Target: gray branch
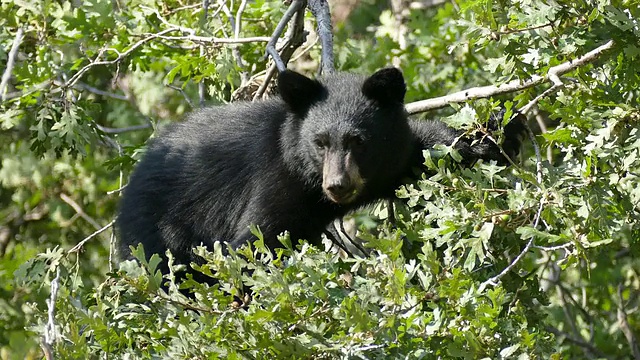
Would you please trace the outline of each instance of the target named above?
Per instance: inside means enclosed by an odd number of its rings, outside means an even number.
[[[53,359],[53,345],[55,342],[57,337],[57,333],[55,321],[55,306],[59,288],[60,274],[60,267],[56,267],[56,277],[51,281],[50,288],[50,297],[46,300],[48,311],[47,313],[48,319],[44,329],[44,334],[41,345],[46,359],[51,360]]]
[[[280,72],[286,70],[286,64],[281,57],[276,48],[277,41],[280,37],[286,26],[293,17],[299,10],[303,9],[304,0],[293,0],[293,1],[285,13],[276,27],[272,36],[270,40],[267,44],[266,49],[267,54],[271,57],[276,65],[278,71]]]
[[[406,109],[409,114],[414,114],[436,109],[442,108],[452,103],[459,103],[480,98],[487,98],[492,96],[526,89],[547,82],[551,82],[556,85],[563,85],[559,79],[560,76],[597,59],[606,51],[614,47],[614,41],[611,40],[603,45],[585,54],[577,59],[568,61],[559,65],[551,67],[545,76],[535,75],[524,81],[519,79],[500,85],[485,86],[472,88],[437,98],[422,100],[406,104]]]
[[[23,28],[18,28],[11,49],[9,53],[6,67],[0,82],[0,101],[3,102],[7,99],[5,93],[14,66],[20,44],[21,44],[24,32]]]
[[[622,293],[624,289],[624,285],[622,283],[618,285],[617,293],[618,297],[617,301],[619,302],[618,304],[617,317],[620,328],[626,338],[632,353],[635,360],[640,360],[640,349],[635,335],[628,322]]]
[[[334,72],[333,32],[331,20],[331,15],[329,5],[326,0],[309,0],[308,6],[311,12],[316,19],[317,25],[317,32],[321,42],[321,65],[319,70],[319,74],[328,74]]]

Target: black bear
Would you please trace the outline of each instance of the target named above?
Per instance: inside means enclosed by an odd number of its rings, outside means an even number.
[[[440,122],[409,120],[403,104],[406,87],[401,71],[387,67],[368,77],[338,72],[316,81],[289,70],[279,73],[278,84],[280,97],[262,102],[240,103],[197,110],[185,122],[173,124],[149,144],[147,152],[131,176],[122,198],[118,220],[121,256],[128,257],[130,245],[144,244],[147,255],[162,254],[169,248],[180,263],[198,262],[191,248],[202,243],[210,247],[217,240],[236,248],[251,240],[250,224],[258,224],[264,235],[266,245],[272,249],[280,246],[276,236],[288,229],[293,240],[304,239],[318,245],[323,232],[332,221],[357,208],[383,198],[390,198],[405,178],[423,163],[423,150],[438,144],[454,144],[467,164],[479,158],[506,163],[506,159],[495,144],[486,139],[469,139]],[[518,153],[523,128],[520,114],[506,126],[503,149],[510,157]]]

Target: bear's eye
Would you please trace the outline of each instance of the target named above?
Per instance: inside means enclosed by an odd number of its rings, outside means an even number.
[[[326,148],[327,146],[327,144],[325,140],[320,138],[314,140],[314,143],[317,149],[322,150]]]

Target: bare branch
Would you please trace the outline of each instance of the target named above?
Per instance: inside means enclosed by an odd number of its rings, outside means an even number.
[[[534,245],[533,248],[548,252],[561,250],[568,251],[575,247],[575,243],[567,243],[563,244],[554,246],[544,246]]]
[[[447,0],[420,0],[418,1],[414,1],[409,4],[409,9],[414,10],[422,10],[441,5],[447,2]]]
[[[17,56],[18,50],[23,38],[24,31],[20,26],[17,31],[10,51],[7,58],[7,63],[2,77],[0,83],[0,101],[3,102],[7,99],[5,92],[9,82],[13,68],[15,64],[15,60]]]
[[[266,42],[270,38],[262,37],[255,37],[238,39],[234,39],[210,37],[206,37],[190,34],[186,36],[166,36],[166,34],[177,31],[188,32],[195,32],[194,30],[170,25],[173,27],[161,31],[157,33],[151,34],[135,43],[122,53],[114,49],[106,49],[100,52],[92,62],[81,69],[68,80],[62,87],[66,88],[74,86],[85,73],[93,67],[103,65],[109,65],[118,64],[138,48],[155,39],[176,40],[191,41],[195,43],[214,44],[235,44],[253,42]],[[119,55],[113,60],[98,60],[106,50],[115,52]]]
[[[254,95],[253,100],[254,101],[263,97],[268,87],[270,82],[275,75],[277,71],[283,71],[278,66],[278,60],[279,60],[284,69],[289,60],[298,47],[304,43],[305,36],[304,25],[304,0],[295,0],[295,2],[299,2],[299,9],[295,12],[295,16],[292,23],[289,27],[282,43],[281,50],[279,54],[278,54],[277,50],[273,50],[278,57],[276,58],[272,57],[274,61],[273,65],[268,69],[263,81],[259,88]],[[271,39],[274,45],[278,38],[276,37]],[[271,55],[269,52],[269,45],[267,45],[267,53]],[[291,9],[291,5],[287,11],[287,12]]]
[[[46,301],[48,309],[48,322],[45,324],[43,340],[41,346],[47,360],[53,359],[53,345],[56,340],[57,334],[55,322],[55,306],[59,288],[60,274],[60,268],[56,267],[56,277],[51,281],[50,288],[50,297]]]
[[[563,85],[562,83],[559,85],[555,84],[532,100],[526,105],[520,109],[520,113],[527,114],[541,99],[558,90]]]
[[[112,228],[111,233],[109,245],[109,272],[111,272],[114,270],[114,266],[116,263],[114,259],[115,258],[116,238],[116,233],[115,229]]]
[[[267,42],[271,39],[268,37],[261,37],[259,36],[243,38],[233,39],[235,38],[229,38],[209,37],[193,35],[175,36],[167,36],[155,34],[148,34],[149,36],[165,40],[180,41],[188,41],[199,44],[207,44],[211,45],[216,44],[227,44],[231,45],[236,44],[240,44],[256,42]],[[170,30],[175,31],[179,31],[180,29],[175,28]]]
[[[185,92],[183,88],[171,84],[167,84],[166,86],[181,93],[189,105],[192,109],[196,109],[194,105],[188,96]],[[202,81],[199,85],[199,96],[200,106],[204,105],[204,84]]]
[[[204,80],[201,80],[198,86],[199,100],[199,104],[202,108],[205,102],[205,96],[206,92]],[[208,16],[209,0],[204,0],[202,6],[203,4],[203,11],[204,11],[202,20],[202,24],[205,25],[207,24]],[[190,100],[186,95],[182,89],[178,90],[181,92],[193,110],[194,108]],[[205,49],[203,45],[200,45],[200,57],[204,57],[205,53]],[[218,7],[221,9],[221,6]]]
[[[482,293],[487,286],[498,286],[498,281],[514,268],[519,262],[528,252],[534,244],[534,237],[531,237],[523,249],[509,265],[498,274],[481,283],[478,289],[478,292]],[[540,201],[539,207],[535,217],[533,227],[536,228],[539,222],[541,214],[545,201],[544,196]]]
[[[614,41],[611,40],[603,45],[585,54],[577,59],[560,64],[550,68],[545,76],[534,75],[530,79],[524,80],[514,80],[505,84],[488,86],[477,87],[436,98],[423,100],[406,104],[406,109],[409,114],[414,114],[436,109],[442,108],[452,103],[458,103],[480,98],[487,98],[495,95],[513,92],[529,88],[550,81],[556,85],[561,86],[560,76],[597,59],[606,51],[614,47]]]
[[[500,31],[496,31],[495,34],[500,35],[506,35],[516,33],[526,32],[541,29],[547,27],[553,27],[554,25],[554,21],[551,21],[551,22],[544,24],[529,27],[520,29],[510,29],[506,28],[506,29]]]
[[[274,62],[269,69],[266,74],[263,82],[259,88],[254,95],[253,100],[254,101],[258,100],[259,99],[263,96],[266,91],[271,80],[277,71],[278,70],[275,61]]]
[[[86,213],[78,203],[67,195],[61,192],[60,197],[61,199],[75,210],[77,214],[97,229],[100,229],[100,225],[96,222],[96,220],[91,217],[87,214]]]
[[[617,317],[619,324],[621,330],[625,336],[633,354],[635,360],[640,360],[640,349],[636,338],[633,331],[630,327],[628,322],[622,294],[624,288],[623,284],[619,284],[617,290],[618,298],[617,300],[618,304]]]
[[[137,131],[150,128],[153,125],[150,123],[145,123],[147,124],[136,125],[128,127],[120,128],[113,128],[107,127],[97,124],[95,124],[96,128],[97,128],[101,131],[108,134],[119,134],[128,132]]]
[[[391,0],[390,2],[392,11],[394,18],[394,22],[393,26],[395,30],[392,34],[393,38],[397,42],[399,50],[403,51],[407,51],[407,35],[409,31],[407,25],[409,18],[410,12],[406,5],[406,0]],[[401,58],[398,54],[394,54],[391,61],[394,67],[401,67]]]
[[[286,68],[286,64],[281,57],[276,48],[276,44],[288,22],[293,18],[294,14],[303,8],[304,0],[293,0],[291,4],[281,19],[273,33],[271,38],[266,46],[266,51],[268,55],[270,55],[276,65],[278,71],[284,71]]]
[[[545,122],[537,106],[536,106],[534,107],[533,108],[533,115],[535,118],[542,133],[544,134],[548,132]],[[552,148],[551,146],[547,146],[547,161],[550,163],[554,162],[553,161],[553,153]]]
[[[220,7],[227,17],[233,30],[234,34],[233,38],[238,38],[240,32],[241,26],[240,19],[243,12],[246,6],[246,0],[242,0],[235,18],[227,6],[224,0],[219,0],[218,3]],[[246,66],[242,55],[237,47],[233,47],[232,52],[235,59],[237,65],[240,69],[244,69]],[[241,82],[241,86],[245,84],[248,80],[248,76],[246,71],[240,71]]]
[[[115,221],[116,220],[111,220],[108,224],[101,228],[96,231],[78,243],[78,244],[68,251],[68,254],[79,251],[85,243],[114,225]]]
[[[85,90],[91,93],[120,100],[128,101],[129,99],[126,95],[122,95],[105,91],[91,86],[87,84],[80,82],[79,81],[76,85],[77,89]]]
[[[171,15],[180,11],[185,10],[198,8],[202,6],[199,2],[195,4],[187,5],[179,7],[172,9],[165,13],[167,15]],[[205,13],[207,12],[208,2],[209,1],[205,0],[204,3],[204,9]]]
[[[325,0],[309,0],[308,6],[311,12],[316,19],[318,35],[321,41],[321,64],[319,74],[328,74],[334,72],[333,33],[330,10],[328,2]]]
[[[102,56],[103,51],[100,52],[96,58],[89,64],[85,66],[81,69],[65,83],[62,87],[66,88],[74,86],[85,73],[93,67],[101,65],[110,65],[118,63],[129,55],[138,48],[148,42],[160,36],[177,30],[178,29],[173,28],[171,29],[167,29],[155,34],[149,36],[140,40],[131,46],[129,49],[122,53],[116,52],[118,55],[116,59],[108,61],[101,61],[97,60]]]
[[[566,340],[587,350],[601,358],[609,359],[610,357],[607,356],[601,351],[591,344],[581,339],[574,338],[569,334],[558,329],[550,326],[545,326],[545,330],[552,333],[558,337],[562,337]]]
[[[238,39],[240,36],[241,26],[241,22],[242,14],[246,8],[247,0],[242,0],[236,13],[234,31],[234,39]],[[237,61],[239,67],[242,69],[247,68],[241,55],[240,49],[236,46],[234,46],[233,51]],[[248,71],[241,71],[240,74],[241,81],[241,85],[246,84],[249,80]]]
[[[540,188],[543,181],[542,161],[540,148],[535,138],[535,136],[531,129],[526,122],[523,124],[529,138],[534,148],[535,153],[536,157],[536,169],[537,177],[536,177],[538,184],[536,185]]]
[[[21,97],[34,92],[45,89],[46,88],[51,85],[54,81],[52,80],[48,80],[37,84],[28,89],[26,89],[22,91],[18,91],[5,94],[4,99],[5,100],[9,100]]]

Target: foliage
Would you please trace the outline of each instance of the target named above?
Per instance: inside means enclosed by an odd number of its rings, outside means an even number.
[[[537,99],[529,116],[536,135],[516,164],[506,169],[487,162],[461,169],[451,148],[443,146],[425,154],[425,175],[398,189],[392,219],[384,204],[354,215],[362,242],[371,252],[365,256],[348,256],[327,245],[323,250],[284,236],[275,257],[258,240],[251,246],[224,254],[224,246],[199,250],[207,261],[199,270],[220,280],[213,287],[156,273],[157,260],[114,264],[110,222],[114,219],[119,190],[155,129],[200,105],[252,98],[270,65],[264,58],[265,44],[285,10],[280,2],[218,2],[205,10],[202,2],[93,0],[81,2],[0,2],[0,60],[7,65],[18,28],[25,29],[0,107],[0,326],[0,358],[41,358],[45,334],[57,358],[97,358],[107,356],[138,358],[471,358],[631,358],[640,333],[640,192],[639,75],[640,5],[637,1],[578,1],[570,4],[535,1],[495,2],[472,0],[446,2],[423,9],[408,5],[399,10],[372,0],[362,0],[344,23],[335,24],[336,68],[365,73],[390,64],[400,66],[409,82],[408,101],[432,98],[476,86],[495,85],[547,74],[548,70],[614,40],[613,48],[561,78],[563,86],[551,89],[550,83],[429,113],[468,132],[483,132],[482,124],[501,102],[520,109]],[[320,50],[306,43],[289,66],[308,71],[317,69]],[[225,44],[218,41],[236,36],[262,38],[240,44]],[[312,29],[313,19],[307,13],[306,28]],[[45,324],[55,324],[54,332],[47,332]],[[71,248],[86,239],[80,250]],[[54,295],[53,309],[47,302]]]

